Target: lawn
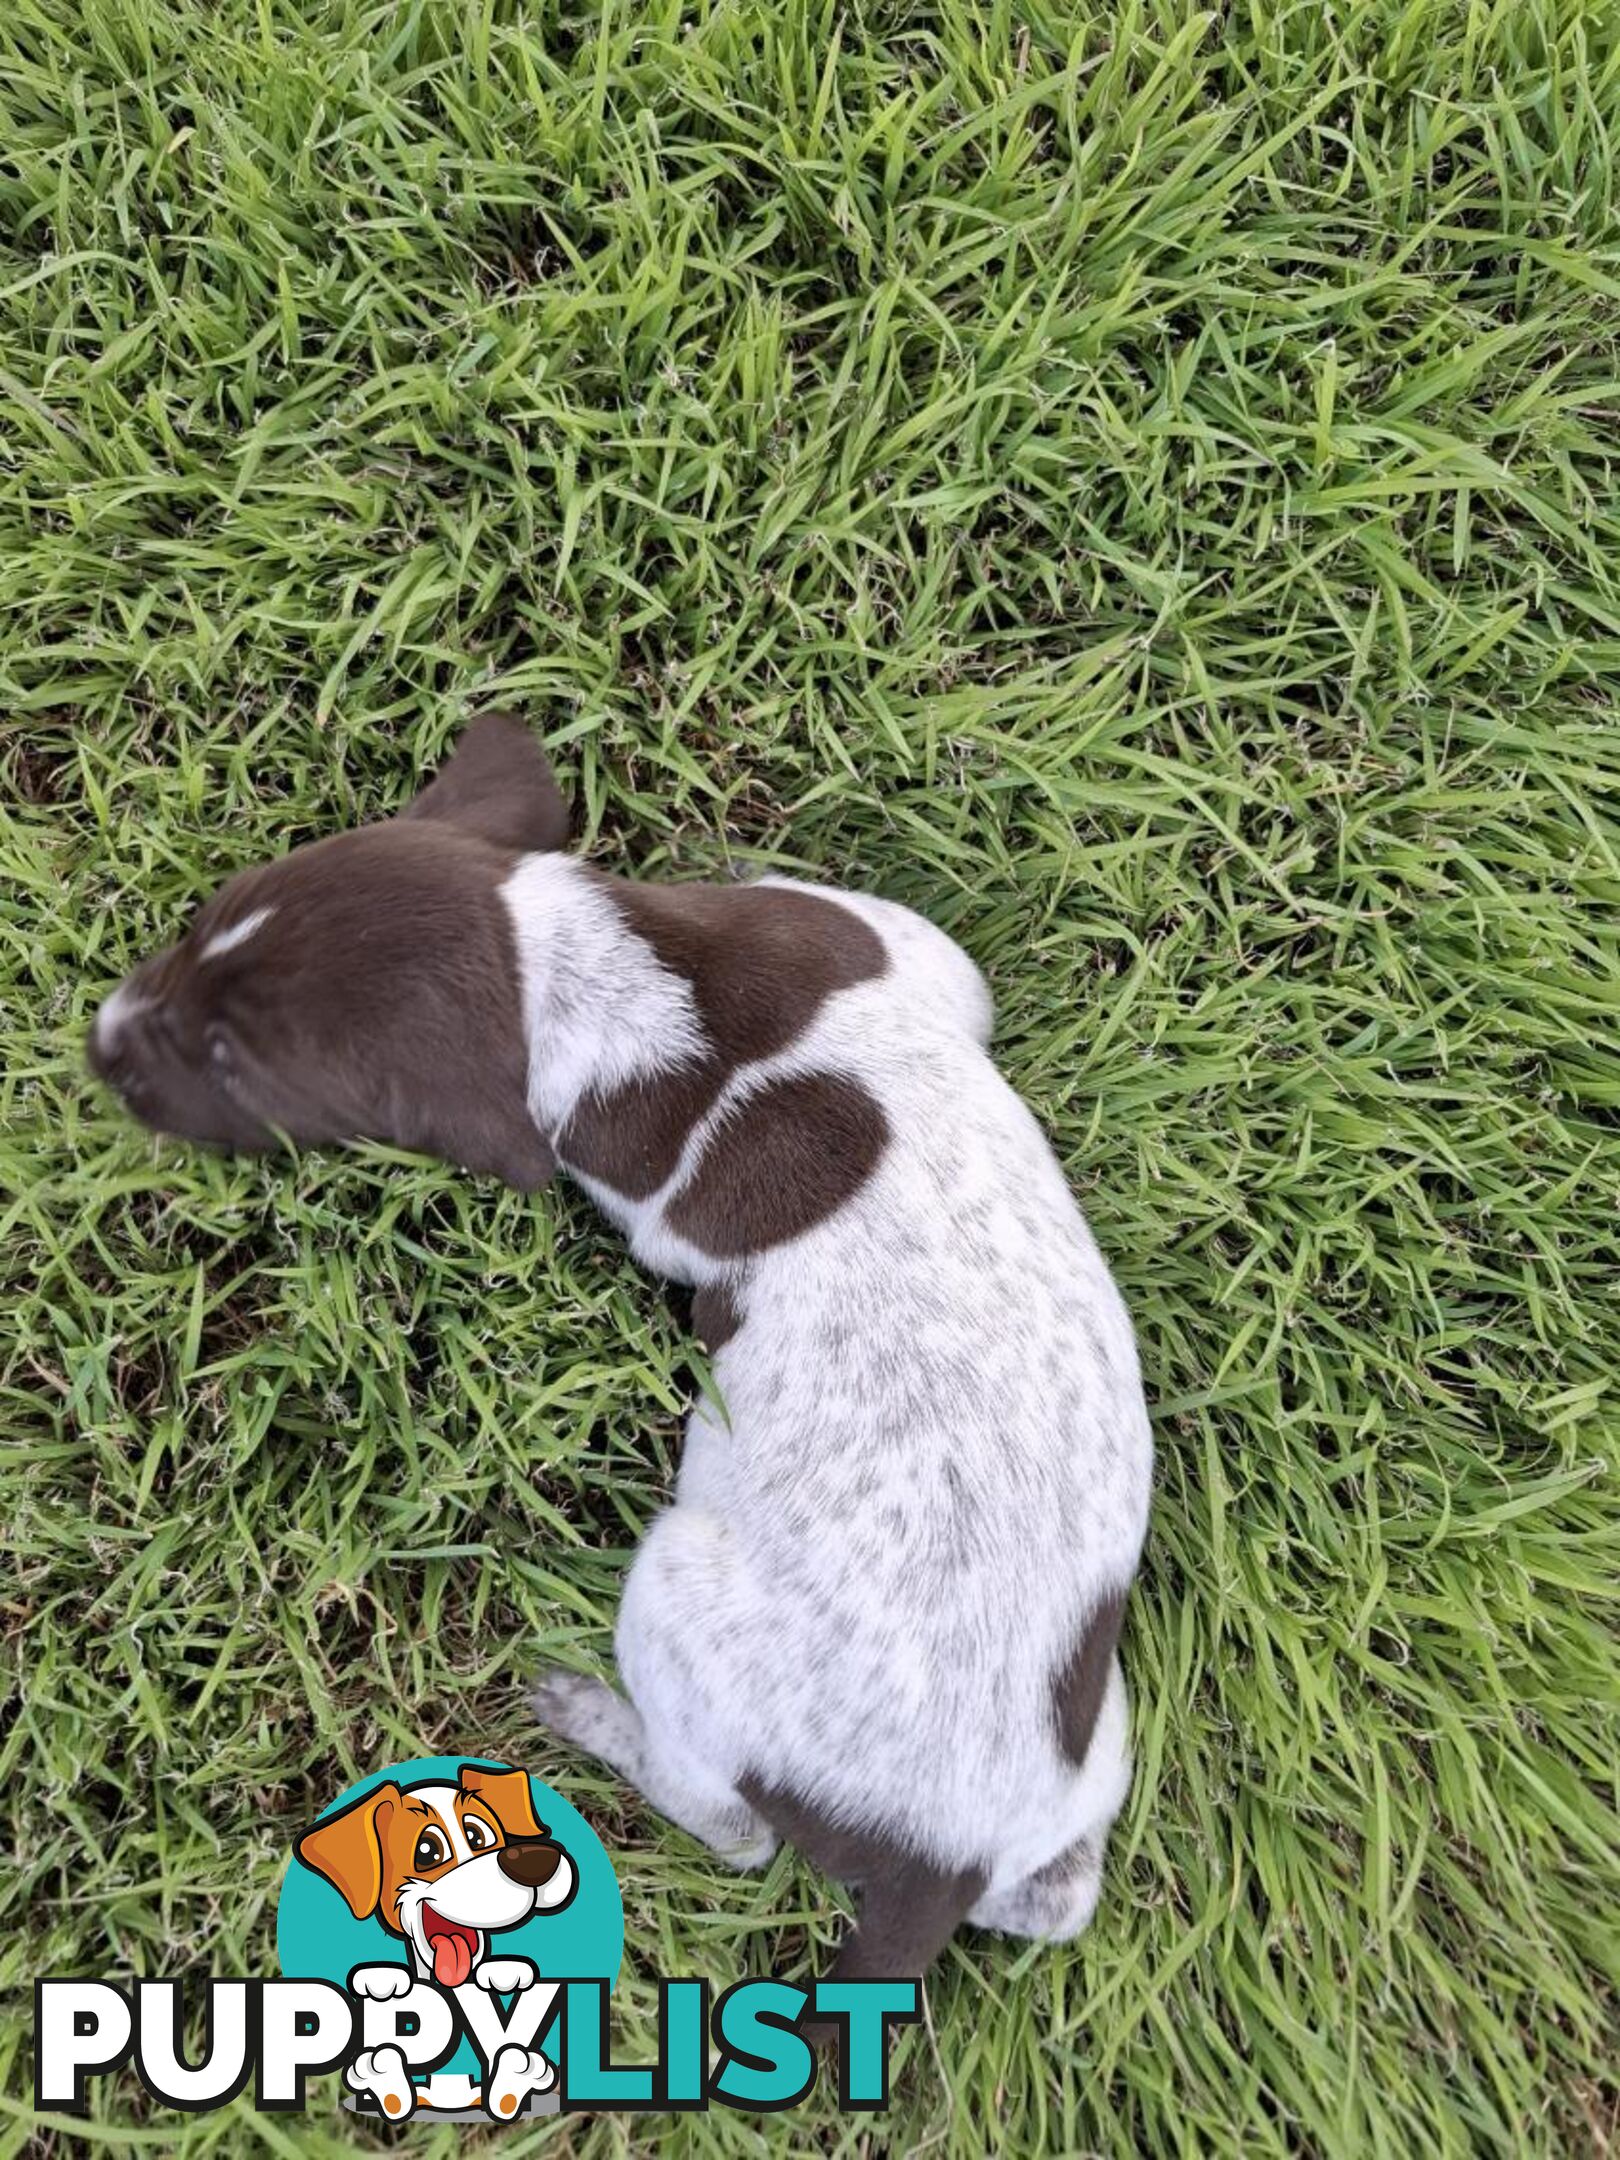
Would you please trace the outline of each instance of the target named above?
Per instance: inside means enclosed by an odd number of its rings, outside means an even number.
[[[526,1760],[592,1815],[620,1868],[629,1928],[620,2046],[651,2055],[653,1976],[823,1971],[843,1899],[791,1856],[740,1879],[533,1727],[522,1687],[539,1662],[604,1657],[627,1556],[667,1489],[697,1371],[679,1316],[571,1189],[530,1199],[383,1152],[227,1163],[148,1143],[83,1073],[83,1027],[105,989],[231,869],[401,802],[471,710],[500,700],[546,735],[601,861],[687,877],[767,864],[896,896],[953,931],[993,980],[1000,1061],[1050,1130],[1135,1313],[1159,1444],[1155,1523],[1126,1638],[1140,1765],[1092,1933],[1060,1952],[962,1933],[898,2055],[889,2117],[582,2118],[514,2133],[502,2151],[1601,2155],[1620,2134],[1616,1369],[1620,1356],[1620,505],[1620,8],[1534,0],[1073,1],[695,0],[518,9],[505,0],[12,0],[0,24],[0,1284],[0,1595],[12,1705],[0,1727],[0,1976],[272,1972],[273,1905],[293,1835],[346,1780],[401,1756],[466,1749]],[[129,2080],[91,2087],[99,2150],[335,2154],[362,2144],[323,2080],[308,2117],[157,2115]],[[0,2150],[83,2148],[32,2122],[24,2019],[0,2024]]]

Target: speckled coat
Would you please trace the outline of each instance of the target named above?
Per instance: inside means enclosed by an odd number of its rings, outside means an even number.
[[[1115,1645],[1148,1514],[1152,1448],[1130,1325],[1110,1275],[1041,1130],[989,1058],[991,999],[962,950],[918,915],[885,900],[770,879],[751,886],[652,886],[607,877],[565,850],[566,815],[537,746],[512,722],[481,721],[405,818],[303,849],[225,886],[184,940],[120,986],[96,1025],[91,1061],[149,1123],[198,1138],[259,1145],[267,1122],[306,1140],[380,1136],[538,1185],[557,1163],[579,1179],[648,1267],[695,1287],[694,1320],[712,1350],[715,1390],[693,1411],[673,1503],[650,1528],[629,1574],[615,1638],[622,1694],[597,1677],[549,1671],[534,1698],[550,1727],[608,1762],[663,1812],[741,1867],[763,1864],[783,1835],[862,1889],[861,1922],[838,1961],[843,1976],[919,1973],[961,1919],[1030,1936],[1072,1935],[1096,1906],[1105,1834],[1129,1787],[1126,1701]]]

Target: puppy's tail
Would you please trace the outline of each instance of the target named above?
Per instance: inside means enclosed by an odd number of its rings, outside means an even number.
[[[861,1892],[859,1917],[842,1942],[828,1978],[833,1981],[921,1979],[982,1892],[985,1878],[976,1870],[948,1872],[921,1859],[906,1855],[867,1879]],[[801,2021],[800,2032],[814,2045],[825,2047],[842,2031],[842,2020],[811,2017]]]
[[[844,1825],[789,1790],[750,1776],[739,1779],[739,1790],[777,1833],[834,1878],[860,1885],[858,1920],[845,1936],[828,1978],[833,1981],[920,1979],[985,1890],[984,1872],[974,1866],[953,1870],[916,1853],[894,1837],[872,1830]],[[842,2029],[837,2020],[805,2018],[799,2024],[801,2035],[819,2045]]]

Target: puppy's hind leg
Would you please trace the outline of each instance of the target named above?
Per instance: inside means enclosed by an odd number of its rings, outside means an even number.
[[[1049,1861],[1025,1877],[986,1892],[967,1913],[970,1924],[1041,1940],[1068,1940],[1080,1934],[1091,1921],[1100,1897],[1104,1853],[1111,1825],[1125,1799],[1130,1781],[1127,1698],[1118,1658],[1114,1658],[1074,1799],[1078,1833]]]
[[[1090,1922],[1101,1894],[1102,1843],[1082,1836],[1039,1870],[1022,1880],[982,1896],[967,1912],[968,1923],[1017,1936],[1043,1940],[1068,1940],[1080,1934]]]
[[[705,1633],[724,1632],[723,1615],[731,1601],[714,1568],[724,1568],[726,1533],[697,1508],[673,1508],[655,1522],[631,1570],[618,1620],[618,1662],[635,1699],[629,1703],[604,1681],[555,1670],[542,1675],[533,1702],[545,1725],[612,1768],[648,1802],[736,1868],[763,1868],[778,1846],[778,1837],[705,1744],[701,1673],[716,1679],[717,1643],[704,1648]]]

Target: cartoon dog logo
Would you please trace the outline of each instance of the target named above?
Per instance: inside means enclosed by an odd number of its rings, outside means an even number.
[[[463,1764],[456,1783],[381,1784],[339,1814],[318,1822],[297,1841],[298,1857],[336,1887],[357,1919],[373,1918],[407,1947],[407,1963],[359,1966],[349,1980],[355,1994],[380,2000],[404,1995],[424,1980],[451,1994],[468,1985],[503,1995],[531,1988],[540,1975],[529,1958],[490,1955],[492,1936],[568,1905],[578,1884],[573,1863],[535,1815],[527,1773]],[[503,2048],[483,2093],[461,2078],[437,2077],[413,2088],[401,2050],[384,2046],[363,2053],[348,2070],[349,2082],[396,2121],[419,2106],[478,2107],[506,2118],[555,2079],[554,2067],[536,2050]]]

